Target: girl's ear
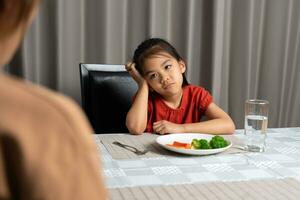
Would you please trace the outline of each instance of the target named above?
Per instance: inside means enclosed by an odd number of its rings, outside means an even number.
[[[179,65],[182,75],[186,70],[186,66],[184,61],[182,60],[179,61]]]

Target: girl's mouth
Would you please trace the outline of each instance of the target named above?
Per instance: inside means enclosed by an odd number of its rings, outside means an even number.
[[[165,85],[164,84],[163,89],[165,89],[166,90],[171,88],[172,86],[173,88],[174,83],[170,83]]]

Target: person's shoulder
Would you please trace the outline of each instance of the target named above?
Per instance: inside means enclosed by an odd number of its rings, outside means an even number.
[[[4,76],[0,78],[0,91],[1,95],[0,100],[0,109],[1,107],[0,119],[6,122],[1,124],[5,124],[10,127],[14,125],[14,123],[21,127],[28,127],[28,123],[37,128],[52,129],[62,127],[67,128],[67,127],[75,129],[74,126],[79,123],[85,123],[88,128],[89,126],[86,122],[86,120],[79,107],[74,101],[67,97],[44,87],[35,85],[29,82],[8,76]],[[80,124],[75,127],[80,129]]]
[[[200,93],[207,92],[207,90],[203,87],[196,85],[191,84],[184,86],[184,89],[190,93],[196,94],[194,93]]]
[[[91,129],[77,104],[71,99],[45,88],[20,80],[6,76],[2,78],[0,73],[0,140],[2,141],[4,150],[14,148],[14,151],[6,151],[7,157],[11,157],[18,161],[22,161],[21,165],[10,160],[5,160],[11,168],[24,171],[29,176],[16,178],[26,182],[28,178],[34,184],[34,188],[41,196],[48,195],[43,183],[50,185],[49,190],[54,191],[54,193],[63,196],[72,196],[74,192],[72,188],[79,186],[78,193],[82,199],[89,199],[89,197],[99,197],[104,194],[103,188],[99,174],[99,163],[97,159],[98,155],[92,138]],[[50,168],[52,173],[47,173]]]
[[[185,96],[186,94],[189,98],[196,99],[202,102],[205,100],[206,102],[206,100],[210,102],[212,101],[212,97],[209,91],[207,90],[203,87],[195,85],[190,84],[186,86],[185,87]]]
[[[200,105],[200,108],[205,109],[206,109],[208,105],[212,102],[213,102],[213,99],[210,93],[204,88],[200,86],[189,84],[186,89],[188,92],[188,96],[195,104]]]
[[[20,109],[24,109],[25,110],[35,108],[34,110],[41,109],[44,111],[47,110],[54,110],[60,113],[64,111],[69,106],[76,107],[74,101],[64,95],[51,90],[42,86],[36,85],[28,81],[12,77],[5,77],[5,82],[2,82],[0,87],[2,95],[2,100],[5,100],[14,104]]]

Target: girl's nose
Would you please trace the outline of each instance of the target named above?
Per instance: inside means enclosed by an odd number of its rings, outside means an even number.
[[[169,80],[169,76],[166,74],[162,74],[161,77],[161,83],[163,84],[168,83]]]

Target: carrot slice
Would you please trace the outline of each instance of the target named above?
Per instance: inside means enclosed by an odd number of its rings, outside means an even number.
[[[191,144],[187,143],[177,142],[179,141],[174,141],[173,144],[168,144],[166,145],[178,148],[190,149],[191,148]]]
[[[173,144],[175,146],[181,147],[185,147],[189,144],[188,143],[184,143],[176,141],[174,141]]]

